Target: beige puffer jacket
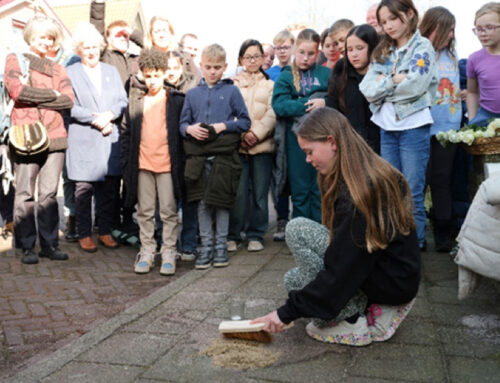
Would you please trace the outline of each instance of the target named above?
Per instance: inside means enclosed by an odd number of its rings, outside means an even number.
[[[273,153],[275,150],[275,145],[273,137],[276,120],[275,114],[271,105],[271,100],[274,83],[271,79],[266,79],[262,73],[250,74],[246,72],[241,72],[233,79],[235,84],[240,90],[248,110],[251,121],[251,126],[250,130],[258,137],[259,143],[247,150],[240,148],[240,153],[253,155],[263,153]]]

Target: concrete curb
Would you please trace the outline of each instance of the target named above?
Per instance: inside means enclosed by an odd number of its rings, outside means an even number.
[[[144,298],[114,317],[70,343],[60,348],[45,358],[26,368],[14,376],[4,381],[8,383],[21,382],[25,383],[32,382],[39,382],[46,377],[52,374],[82,354],[111,336],[115,331],[140,317],[142,315],[152,310],[167,300],[192,283],[201,278],[210,270],[203,271],[195,270],[190,271],[178,279],[161,288]]]

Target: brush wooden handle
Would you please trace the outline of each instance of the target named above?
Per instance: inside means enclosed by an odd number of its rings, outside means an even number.
[[[219,333],[227,333],[248,332],[256,332],[261,331],[264,327],[264,323],[260,323],[250,324],[251,320],[242,320],[238,321],[224,321],[219,324]]]

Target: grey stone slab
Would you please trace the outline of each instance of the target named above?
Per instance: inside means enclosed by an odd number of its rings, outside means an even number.
[[[264,268],[264,269],[259,272],[256,276],[251,279],[251,282],[266,283],[274,283],[283,285],[283,278],[284,274],[282,271],[274,270],[269,270]]]
[[[200,355],[201,348],[197,345],[185,343],[175,347],[159,360],[142,375],[143,378],[154,379],[161,379],[167,377],[171,380],[177,382],[239,382],[241,377],[241,370],[220,368],[213,365],[211,360],[208,356]]]
[[[449,361],[450,377],[452,382],[470,382],[493,383],[498,383],[500,379],[500,360],[479,360],[475,358],[451,357]]]
[[[120,366],[105,364],[84,363],[76,362],[71,362],[60,370],[41,381],[44,383],[65,383],[70,382],[87,383],[103,383],[116,382],[118,381],[122,383],[133,382],[144,370],[142,367]]]
[[[459,304],[459,301],[457,297],[458,290],[456,287],[438,286],[429,286],[427,289],[427,294],[428,298],[431,303],[444,303]]]
[[[124,311],[125,314],[143,314],[150,311],[154,308],[172,297],[180,291],[193,283],[200,278],[206,275],[208,271],[204,270],[194,270],[184,275],[180,278],[159,289],[135,304]]]
[[[355,363],[347,372],[347,376],[363,376],[368,378],[379,379],[400,380],[426,382],[444,382],[446,379],[446,368],[443,364],[438,346],[431,347],[427,346],[400,344],[390,342],[372,343],[370,346],[353,350],[353,355],[355,355]]]
[[[398,378],[395,382],[395,380],[378,379],[362,377],[349,376],[343,380],[343,382],[348,383],[393,383],[397,382],[398,383],[407,383],[420,382],[419,380],[415,381],[403,380]]]
[[[284,287],[282,282],[267,282],[253,281],[243,285],[239,288],[237,293],[241,296],[248,298],[253,298],[276,299],[281,298],[285,299],[288,295]]]
[[[117,333],[77,358],[78,361],[105,363],[118,364],[134,366],[148,366],[150,365],[176,343],[178,337],[170,335],[127,333]]]
[[[211,268],[208,274],[209,277],[214,278],[222,278],[220,279],[235,277],[249,277],[254,275],[264,266],[261,264],[257,264],[233,265],[230,263],[229,267],[219,268]]]
[[[459,356],[477,358],[490,358],[494,357],[500,353],[500,328],[489,328],[485,327],[481,328],[461,327],[455,327],[439,326],[438,331],[440,340],[443,346],[445,355],[450,356]]]
[[[431,304],[430,304],[425,295],[424,295],[417,297],[411,311],[409,315],[413,317],[418,317],[428,319],[433,317],[433,313]]]
[[[434,345],[439,342],[439,332],[437,332],[434,325],[431,321],[414,316],[412,311],[409,315],[398,328],[397,331],[391,339],[391,343],[393,343],[423,345]]]
[[[215,278],[203,278],[198,280],[189,286],[182,290],[185,292],[229,292],[233,291],[243,284],[248,280],[248,277],[241,277],[223,278],[217,277]]]
[[[317,357],[316,359],[301,362],[287,363],[286,356],[281,356],[279,365],[251,371],[247,371],[246,375],[257,379],[270,380],[274,382],[288,382],[292,383],[315,382],[338,382],[342,381],[345,367],[349,362],[349,354],[326,353]]]
[[[127,332],[134,332],[164,334],[182,334],[186,331],[197,326],[201,322],[210,314],[206,311],[190,310],[186,311],[182,310],[165,310],[164,308],[160,308],[143,316],[137,320],[123,328],[122,331]]]
[[[264,265],[270,261],[274,256],[274,254],[270,254],[267,249],[263,252],[249,253],[247,252],[243,253],[239,253],[233,256],[230,256],[230,262],[231,266],[235,266],[258,265]]]
[[[229,292],[222,293],[210,292],[185,292],[183,291],[178,294],[160,306],[167,312],[170,310],[181,310],[183,309],[188,310],[192,309],[197,310],[210,310],[217,306],[222,302],[227,299]]]
[[[487,317],[493,315],[500,316],[500,306],[493,306],[480,301],[470,301],[466,303],[462,301],[458,305],[441,303],[433,306],[434,317],[434,321],[442,325],[455,326],[462,326],[462,321],[468,318],[476,316],[480,319],[482,317]]]
[[[281,271],[284,273],[283,274],[291,268],[295,266],[295,263],[293,257],[289,255],[281,255],[277,256],[270,262],[265,266],[265,270],[276,270]]]

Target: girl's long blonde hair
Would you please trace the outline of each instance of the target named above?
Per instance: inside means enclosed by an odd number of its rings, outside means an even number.
[[[412,205],[411,194],[407,183],[401,173],[374,152],[364,140],[352,127],[346,117],[334,109],[328,108],[323,108],[310,112],[298,129],[297,135],[306,140],[325,142],[331,135],[336,143],[337,150],[329,172],[325,175],[317,175],[322,198],[322,222],[330,231],[331,236],[335,234],[333,230],[335,218],[334,205],[339,195],[339,191],[342,184],[346,185],[356,209],[362,214],[366,222],[366,230],[365,237],[367,250],[371,253],[380,249],[385,249],[398,233],[408,235],[415,226],[412,211]]]
[[[382,7],[387,7],[390,12],[404,23],[406,21],[402,18],[401,13],[408,15],[409,11],[413,13],[413,17],[407,21],[407,29],[406,34],[409,38],[416,32],[418,24],[418,12],[412,0],[382,0],[378,5],[376,13],[379,25],[382,26],[379,14]],[[378,45],[374,50],[372,60],[383,63],[388,55],[391,46],[395,45],[396,41],[386,34]]]
[[[304,29],[299,33],[295,42],[295,48],[297,48],[301,43],[306,42],[313,42],[317,44],[317,49],[319,49],[320,44],[321,40],[320,36],[317,32],[312,29]],[[298,93],[301,90],[300,85],[300,71],[298,67],[294,58],[292,62],[292,73],[293,77],[294,85]]]

